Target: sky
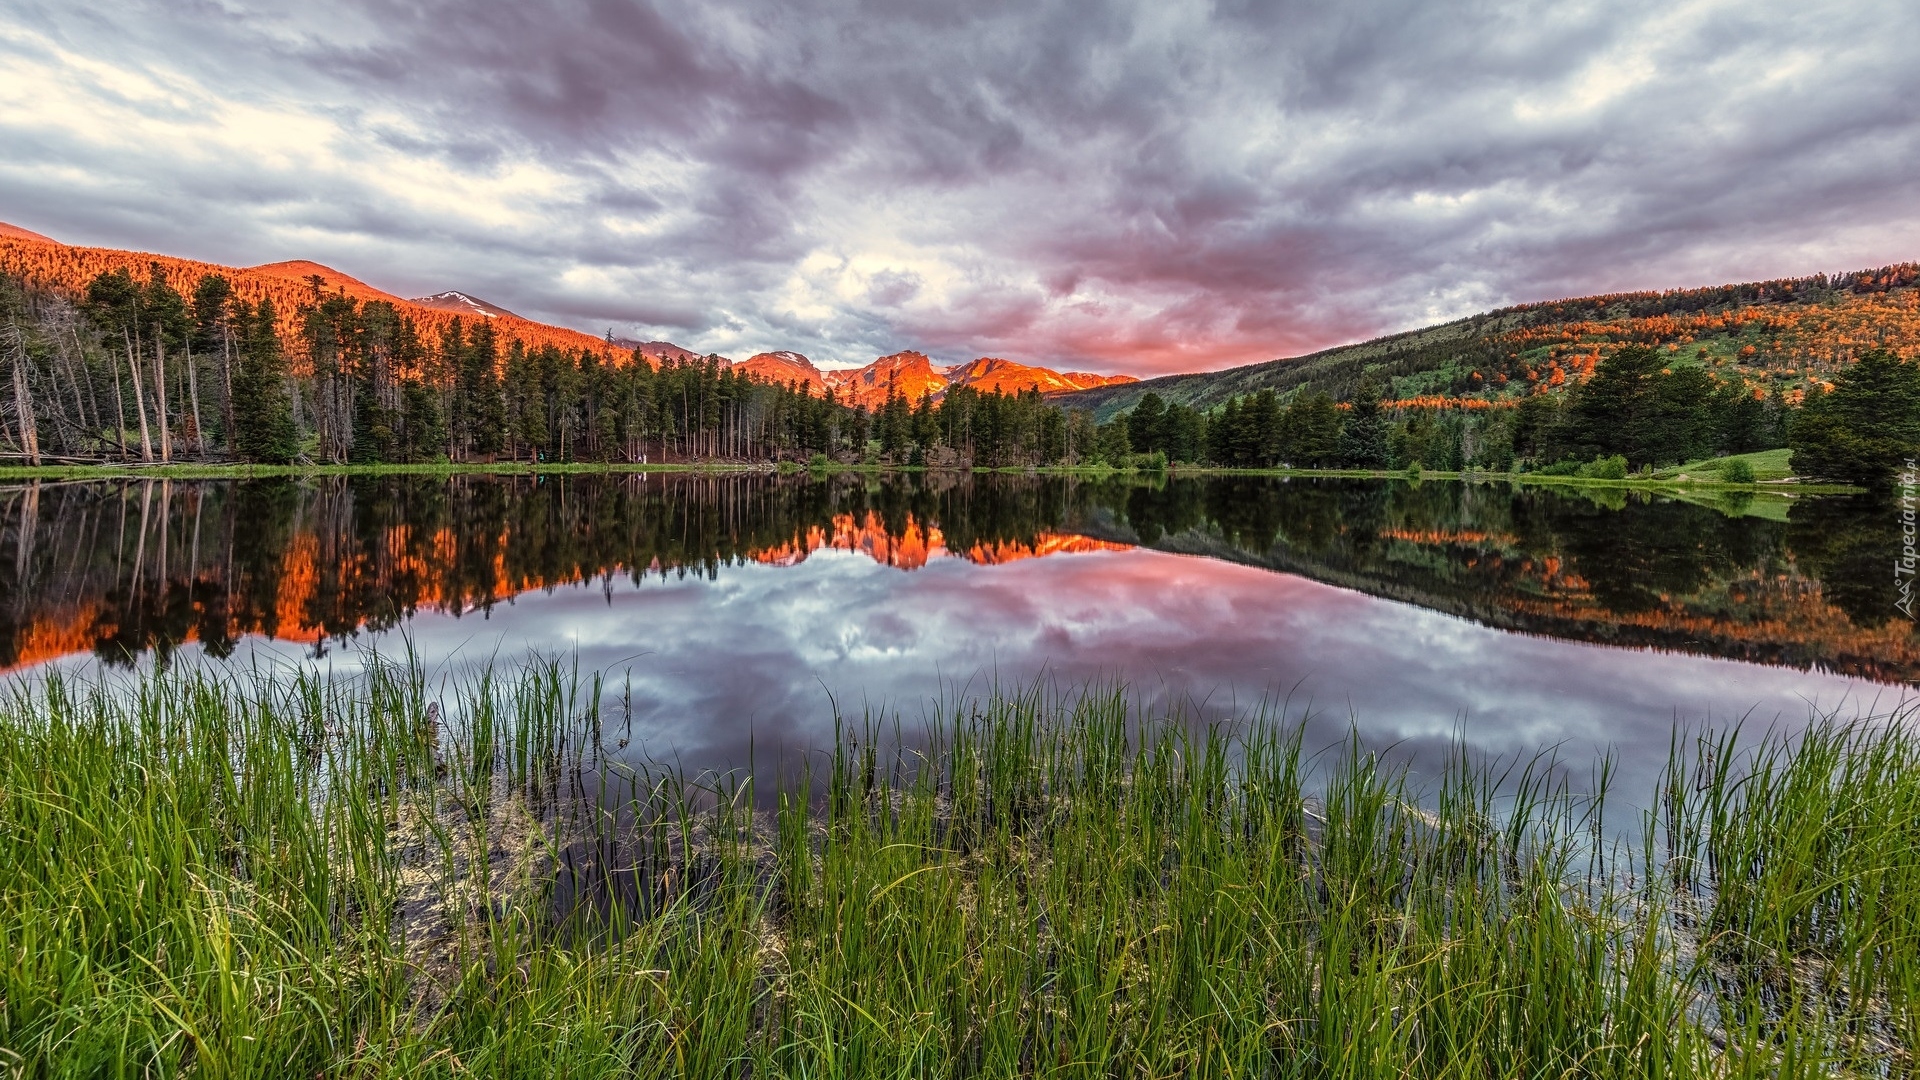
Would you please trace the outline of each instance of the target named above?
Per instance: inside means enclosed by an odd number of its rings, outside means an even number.
[[[1286,357],[1528,300],[1860,269],[1920,257],[1920,8],[1910,0],[1544,3],[1413,0],[1026,2],[927,0],[516,0],[512,3],[220,0],[0,2],[0,219],[71,243],[131,248],[239,265],[308,257],[407,297],[456,288],[546,322],[735,355],[788,348],[837,367],[912,348],[950,364],[988,355],[1061,368],[1150,376]]]

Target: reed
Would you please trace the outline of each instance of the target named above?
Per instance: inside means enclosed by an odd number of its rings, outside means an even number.
[[[359,678],[176,670],[87,685],[56,675],[16,684],[0,708],[0,1055],[19,1076],[950,1076],[1647,1077],[1711,1075],[1908,1075],[1914,1041],[1920,752],[1899,723],[1818,724],[1798,737],[1679,733],[1666,778],[1626,855],[1606,817],[1606,771],[1582,794],[1547,762],[1488,764],[1462,752],[1424,789],[1357,742],[1308,761],[1297,729],[1270,715],[1210,727],[1144,714],[1119,690],[998,694],[919,729],[876,720],[851,726],[780,782],[624,763],[602,745],[599,682],[551,662],[433,687],[413,665],[374,664]]]
[[[1676,743],[1657,804],[1664,869],[1676,893],[1675,920],[1690,935],[1697,980],[1711,989],[1719,1023],[1742,1041],[1768,1047],[1785,1059],[1856,1068],[1868,1074],[1909,1075],[1920,1021],[1920,743],[1902,714],[1882,723],[1842,723],[1826,718],[1795,734],[1773,731],[1743,750],[1738,730],[1704,733]]]

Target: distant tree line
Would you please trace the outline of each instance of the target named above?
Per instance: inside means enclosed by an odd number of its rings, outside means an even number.
[[[450,321],[430,338],[394,304],[327,292],[318,278],[284,341],[271,299],[249,305],[220,274],[207,274],[183,293],[156,262],[144,281],[122,268],[97,275],[77,302],[0,278],[0,358],[10,382],[0,400],[6,450],[14,461],[100,460],[367,463],[538,461],[829,460],[1034,465],[1086,460],[1096,434],[1088,417],[1048,405],[1035,393],[1010,394],[958,387],[937,402],[891,396],[880,409],[750,378],[713,356],[651,365],[635,353],[501,341],[488,319]]]
[[[1385,383],[1369,375],[1345,404],[1305,387],[1286,400],[1269,387],[1204,412],[1165,401],[1150,392],[1113,427],[1129,452],[1162,454],[1170,461],[1231,467],[1404,468],[1568,471],[1598,460],[1616,460],[1624,471],[1791,446],[1797,471],[1810,478],[1881,487],[1920,446],[1920,368],[1883,350],[1870,351],[1835,377],[1832,391],[1812,393],[1804,407],[1793,407],[1779,391],[1759,397],[1738,380],[1724,380],[1697,366],[1669,366],[1651,346],[1627,346],[1600,361],[1590,379],[1562,394],[1534,393],[1510,407],[1469,410],[1384,407]]]
[[[1718,381],[1699,368],[1663,369],[1657,353],[1645,347],[1627,347],[1598,365],[1593,379],[1563,395],[1537,393],[1509,406],[1468,409],[1387,406],[1385,382],[1372,375],[1362,380],[1349,401],[1339,403],[1326,393],[1304,387],[1285,400],[1271,387],[1237,398],[1204,413],[1147,394],[1126,418],[1131,450],[1165,454],[1168,460],[1252,469],[1286,465],[1317,468],[1401,469],[1416,465],[1436,470],[1540,468],[1564,461],[1619,456],[1632,466],[1659,465],[1785,445],[1788,409],[1781,398],[1756,399],[1738,383]]]
[[[1029,392],[1006,394],[964,386],[913,401],[893,392],[876,408],[748,377],[713,357],[649,364],[637,354],[500,341],[488,320],[450,321],[430,340],[393,304],[326,292],[318,278],[283,341],[272,300],[249,304],[218,274],[204,275],[183,294],[156,263],[143,281],[122,268],[96,275],[78,303],[0,279],[1,428],[13,460],[222,460],[330,463],[795,460],[987,467],[1074,464],[1391,469],[1569,469],[1612,460],[1622,471],[1791,445],[1802,475],[1883,487],[1920,442],[1920,369],[1884,351],[1869,352],[1797,407],[1778,390],[1758,397],[1743,379],[1668,360],[1650,345],[1627,345],[1610,352],[1583,383],[1469,410],[1390,405],[1392,371],[1367,371],[1339,398],[1310,382],[1285,392],[1269,386],[1204,409],[1145,394],[1133,410],[1105,424]],[[1848,288],[1887,287],[1878,280],[1845,283]]]

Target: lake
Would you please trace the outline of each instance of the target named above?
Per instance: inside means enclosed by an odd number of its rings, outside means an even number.
[[[1524,756],[1551,747],[1580,771],[1608,748],[1618,755],[1629,797],[1644,793],[1678,723],[1801,724],[1812,710],[1887,712],[1920,677],[1920,636],[1893,604],[1896,512],[1864,498],[1703,495],[1693,498],[1475,483],[1213,476],[1193,478],[913,474],[654,473],[11,484],[0,491],[0,664],[7,669],[192,662],[311,663],[352,671],[365,651],[414,652],[437,674],[540,652],[609,674],[611,706],[632,717],[633,751],[716,768],[827,740],[835,714],[896,713],[907,722],[1001,687],[1125,684],[1146,704],[1204,719],[1246,714],[1266,704],[1307,720],[1309,746],[1334,745],[1352,733],[1430,769],[1457,738],[1484,753]]]

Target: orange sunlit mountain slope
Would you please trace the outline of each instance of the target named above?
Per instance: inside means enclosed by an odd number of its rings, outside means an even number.
[[[298,259],[245,267],[232,267],[149,253],[68,245],[20,227],[0,223],[0,273],[20,279],[27,285],[79,298],[98,274],[123,268],[143,280],[156,265],[176,289],[189,294],[202,275],[219,274],[231,280],[240,298],[252,304],[271,297],[276,307],[282,334],[291,334],[300,305],[313,302],[316,285],[327,294],[342,293],[364,302],[386,301],[414,319],[425,335],[433,336],[455,318],[490,321],[502,343],[518,339],[532,348],[551,344],[564,349],[615,353],[622,359],[637,354],[656,367],[666,361],[695,362],[701,355],[668,342],[613,341],[531,320],[491,303],[451,290],[412,300],[379,289],[329,266]],[[938,397],[951,385],[969,385],[1006,394],[1032,389],[1048,394],[1135,381],[1131,377],[1059,372],[988,357],[950,367],[938,367],[923,353],[907,351],[880,358],[859,370],[822,372],[807,357],[787,350],[759,354],[736,364],[721,358],[720,362],[765,383],[798,384],[819,395],[831,388],[844,400],[877,408],[895,391],[915,402],[928,393]]]
[[[52,239],[41,234],[2,222],[0,222],[0,238],[6,238],[45,243],[56,243]]]
[[[873,408],[884,405],[889,396],[896,393],[913,403],[928,395],[938,398],[951,387],[966,386],[989,392],[1010,394],[1033,390],[1048,394],[1137,382],[1132,376],[1107,376],[1075,372],[1064,373],[997,358],[982,358],[949,367],[937,367],[926,354],[909,350],[881,357],[859,370],[826,373],[825,382],[846,400]]]
[[[789,350],[757,354],[732,366],[734,371],[746,374],[758,380],[782,385],[799,384],[815,394],[823,393],[827,383],[826,376],[805,356]]]
[[[973,386],[984,391],[1015,392],[1033,389],[1048,393],[1082,390],[1137,381],[1131,376],[1105,376],[1080,372],[1058,372],[1042,367],[1030,366],[999,358],[983,357],[948,371],[948,377],[956,384]]]
[[[425,334],[437,334],[442,326],[461,316],[454,312],[428,306],[387,293],[332,268],[301,259],[244,268],[226,266],[141,252],[67,245],[9,226],[0,229],[0,272],[18,278],[30,285],[78,298],[97,274],[123,268],[142,280],[156,264],[175,288],[188,293],[203,275],[220,274],[232,281],[238,296],[252,304],[271,297],[278,312],[283,333],[291,333],[296,310],[314,297],[312,278],[319,277],[326,293],[342,292],[363,301],[386,301],[414,319]],[[571,350],[586,348],[603,351],[607,345],[601,338],[504,313],[492,320],[502,341],[518,339],[530,346],[552,345]]]

